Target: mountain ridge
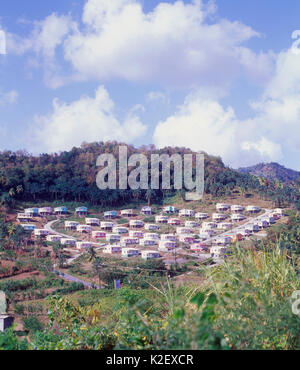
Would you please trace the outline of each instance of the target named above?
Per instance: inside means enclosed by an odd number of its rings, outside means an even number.
[[[281,165],[276,162],[272,162],[268,163],[260,163],[253,166],[245,167],[238,168],[237,171],[241,173],[254,175],[255,176],[265,178],[271,180],[279,180],[286,183],[290,183],[295,182],[300,180],[300,172],[292,169],[286,168],[285,166]]]

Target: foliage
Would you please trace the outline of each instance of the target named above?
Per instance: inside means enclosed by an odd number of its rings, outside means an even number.
[[[14,334],[13,328],[11,328],[2,333],[0,331],[0,350],[24,350],[28,349],[28,346],[26,340],[21,341],[17,336],[15,332]]]

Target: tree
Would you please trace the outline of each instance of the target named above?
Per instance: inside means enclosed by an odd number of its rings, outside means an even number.
[[[95,247],[90,247],[88,250],[88,261],[91,262],[95,261],[96,257],[97,257],[96,252],[94,248]]]
[[[102,268],[101,259],[98,257],[96,257],[93,264],[93,268],[95,272],[98,277],[99,281],[99,287],[101,283],[100,282],[100,273]]]

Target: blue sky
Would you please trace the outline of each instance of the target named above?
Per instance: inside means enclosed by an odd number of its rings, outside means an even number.
[[[0,2],[0,28],[5,32],[7,46],[6,55],[0,55],[0,150],[12,150],[25,149],[35,154],[69,149],[86,141],[118,140],[138,145],[154,143],[158,147],[169,145],[179,145],[221,156],[227,164],[233,167],[249,165],[264,161],[277,161],[287,166],[300,170],[298,162],[300,147],[300,55],[293,46],[292,32],[300,29],[300,4],[298,0],[282,1],[257,0],[175,1],[143,0],[25,0],[9,0]]]

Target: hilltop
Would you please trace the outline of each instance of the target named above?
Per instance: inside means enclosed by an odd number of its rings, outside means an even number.
[[[168,197],[179,194],[184,198],[184,191],[176,190],[172,188],[168,190],[161,189],[153,190],[127,190],[113,189],[99,190],[96,184],[97,173],[100,169],[96,164],[99,154],[110,153],[118,158],[120,145],[127,145],[128,159],[132,154],[139,153],[145,154],[149,163],[152,154],[166,154],[170,156],[176,153],[182,156],[186,154],[197,154],[187,148],[181,147],[169,147],[158,149],[151,145],[137,148],[123,143],[111,142],[96,142],[91,144],[85,143],[68,151],[51,154],[42,154],[37,157],[23,151],[14,152],[8,151],[0,152],[0,202],[3,207],[14,209],[21,202],[84,202],[92,206],[109,207],[117,207],[136,202],[147,202],[153,204],[161,204]],[[266,198],[275,202],[277,206],[291,203],[296,204],[300,198],[299,191],[293,184],[282,187],[277,186],[276,181],[271,180],[264,183],[244,168],[238,171],[226,167],[221,158],[204,153],[205,159],[205,194],[216,198],[220,198],[237,194],[245,195],[249,194],[256,194],[262,199]],[[151,185],[151,172],[149,167],[148,185]],[[173,184],[174,173],[171,165],[171,184]],[[118,167],[116,177],[119,178]]]
[[[262,163],[252,166],[238,169],[239,172],[245,174],[250,174],[259,177],[265,178],[271,180],[279,180],[285,183],[290,183],[295,182],[300,180],[300,172],[287,168],[275,162],[269,163]]]

